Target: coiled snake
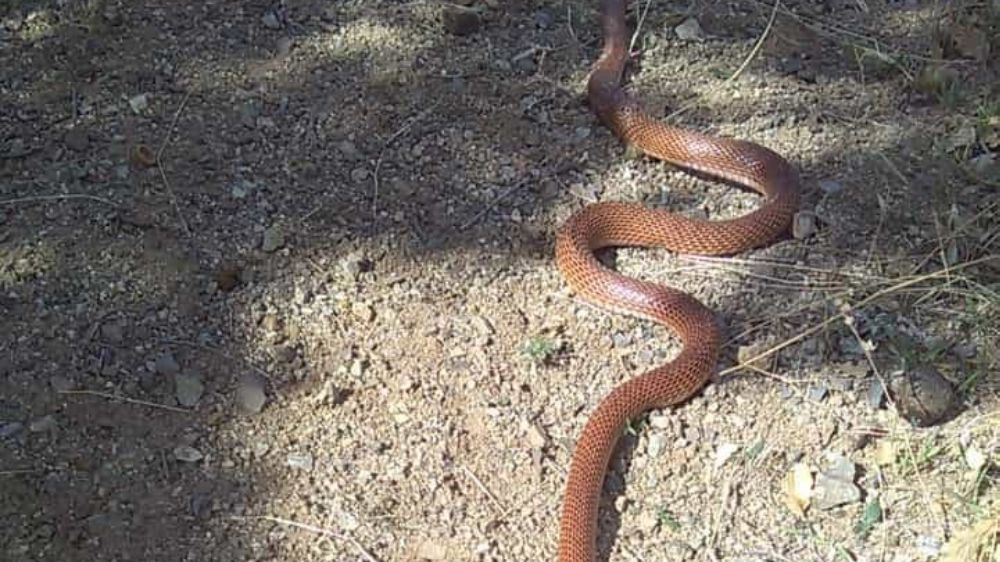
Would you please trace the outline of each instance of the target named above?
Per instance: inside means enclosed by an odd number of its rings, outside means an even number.
[[[585,425],[572,457],[563,502],[558,556],[560,562],[594,562],[599,497],[610,456],[625,423],[646,410],[682,403],[704,385],[716,364],[720,346],[720,332],[712,312],[693,297],[680,291],[627,277],[601,266],[592,251],[609,246],[664,247],[676,252],[719,255],[732,254],[769,243],[787,229],[799,203],[798,175],[785,159],[770,150],[749,142],[714,137],[668,126],[650,118],[620,85],[628,54],[626,44],[625,0],[603,0],[600,15],[604,36],[603,50],[588,79],[588,99],[594,113],[625,143],[665,162],[751,188],[764,196],[764,203],[751,213],[731,220],[703,221],[629,203],[605,202],[588,205],[569,218],[556,235],[556,259],[558,268],[573,291],[586,300],[618,312],[624,312],[661,323],[677,333],[684,347],[674,360],[630,380],[614,389],[598,406]]]

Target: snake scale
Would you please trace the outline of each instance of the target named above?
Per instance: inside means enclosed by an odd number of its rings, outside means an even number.
[[[588,102],[598,118],[626,144],[637,148],[643,153],[692,172],[699,172],[755,190],[763,196],[763,202],[755,211],[735,219],[712,221],[689,218],[633,203],[603,202],[588,205],[571,216],[559,229],[556,239],[556,264],[571,289],[583,299],[615,312],[626,313],[660,323],[677,333],[684,347],[672,361],[621,384],[602,400],[585,425],[572,456],[564,494],[558,550],[558,562],[593,562],[595,558],[598,506],[609,458],[626,422],[647,410],[683,403],[705,384],[716,364],[722,339],[712,311],[688,294],[667,287],[626,277],[601,265],[592,252],[609,246],[664,247],[675,252],[712,255],[732,254],[768,244],[787,230],[799,203],[799,177],[788,161],[767,148],[745,141],[716,137],[668,126],[650,117],[620,85],[628,55],[626,43],[625,0],[602,0],[600,18],[604,36],[603,49],[588,79]]]

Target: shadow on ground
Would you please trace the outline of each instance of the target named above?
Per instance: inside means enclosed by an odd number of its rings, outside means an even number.
[[[248,435],[232,398],[241,374],[268,374],[268,391],[278,405],[313,394],[343,355],[332,349],[317,357],[285,341],[266,346],[268,320],[303,280],[312,293],[337,291],[344,261],[377,278],[420,274],[422,265],[452,258],[502,269],[529,262],[550,269],[554,226],[580,204],[580,190],[596,195],[614,180],[614,165],[649,169],[647,162],[618,163],[618,145],[590,116],[578,93],[598,37],[587,2],[519,2],[485,13],[481,28],[464,37],[441,33],[435,5],[298,3],[97,3],[53,9],[46,3],[23,3],[1,46],[4,71],[0,205],[0,314],[5,318],[0,350],[0,461],[4,552],[13,559],[54,560],[281,559],[281,552],[262,552],[261,537],[221,534],[216,524],[282,493],[285,467],[271,465],[247,475],[232,470],[234,460],[250,458],[267,447]],[[987,191],[959,175],[954,160],[936,156],[935,142],[892,124],[899,100],[862,96],[825,107],[813,84],[854,80],[854,68],[833,50],[802,57],[808,33],[791,49],[763,59],[745,75],[750,84],[786,82],[802,90],[778,102],[723,96],[680,118],[687,123],[752,124],[762,137],[778,138],[782,129],[869,126],[879,129],[877,147],[824,145],[790,156],[803,171],[806,209],[824,208],[839,219],[806,241],[787,241],[788,252],[808,263],[811,246],[835,247],[838,266],[847,268],[885,254],[905,259],[930,252],[925,236],[955,204],[982,211]],[[741,52],[766,22],[766,8],[703,21],[707,28],[738,30],[687,53]],[[705,87],[639,76],[637,86],[653,110],[680,105]],[[156,364],[169,354],[203,388],[194,411],[181,413],[148,403],[178,407],[173,367]],[[655,14],[647,57],[672,55],[659,46],[675,15]],[[741,294],[718,294],[716,306],[727,316],[741,314]],[[607,553],[620,524],[614,516],[601,527]],[[235,434],[241,450],[209,451]],[[83,390],[143,400],[131,403],[75,392]],[[160,157],[160,165],[144,166],[142,146]],[[816,186],[832,177],[843,189],[835,194]],[[653,203],[662,195],[651,185],[638,195]],[[875,79],[898,83],[898,75],[885,71]],[[702,195],[671,199],[678,208]],[[396,552],[384,541],[368,548]]]

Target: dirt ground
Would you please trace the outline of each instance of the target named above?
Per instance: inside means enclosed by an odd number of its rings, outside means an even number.
[[[594,0],[436,1],[13,1],[0,4],[0,559],[14,561],[553,561],[564,478],[575,439],[596,403],[616,384],[672,357],[679,343],[662,328],[592,308],[572,296],[555,268],[552,243],[558,225],[590,200],[630,200],[715,218],[745,214],[758,198],[629,154],[586,107],[583,84],[600,45]],[[721,260],[626,248],[606,256],[621,272],[687,289],[718,312],[729,334],[719,376],[691,403],[636,419],[611,463],[599,529],[602,560],[727,562],[976,560],[953,546],[997,514],[1000,443],[1000,260],[1000,116],[1000,4],[870,0],[698,2],[634,3],[630,25],[642,24],[630,85],[653,114],[694,129],[757,141],[786,156],[803,175],[804,202],[795,233],[770,247]],[[958,405],[943,422],[917,428],[881,381],[901,380],[922,364],[943,373]],[[788,491],[791,473],[806,492]]]

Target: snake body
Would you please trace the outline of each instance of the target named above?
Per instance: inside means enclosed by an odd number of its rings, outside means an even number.
[[[624,143],[634,146],[647,155],[691,171],[703,173],[753,189],[763,195],[764,203],[751,213],[734,219],[715,221],[698,220],[632,203],[604,202],[588,205],[570,217],[556,234],[556,263],[570,288],[583,299],[616,312],[627,313],[665,325],[679,336],[683,346],[680,354],[670,362],[623,383],[602,400],[585,425],[572,456],[563,501],[558,556],[559,562],[593,562],[595,558],[598,506],[607,465],[616,442],[628,420],[652,408],[659,408],[684,402],[704,385],[716,364],[722,338],[712,311],[688,294],[664,286],[629,278],[602,266],[592,252],[608,246],[663,247],[676,252],[715,255],[731,254],[768,244],[788,228],[799,202],[799,178],[789,162],[767,148],[745,141],[715,137],[666,125],[650,117],[622,88],[621,79],[628,55],[626,44],[625,0],[603,0],[599,13],[604,35],[603,50],[588,79],[588,100],[593,111]]]

